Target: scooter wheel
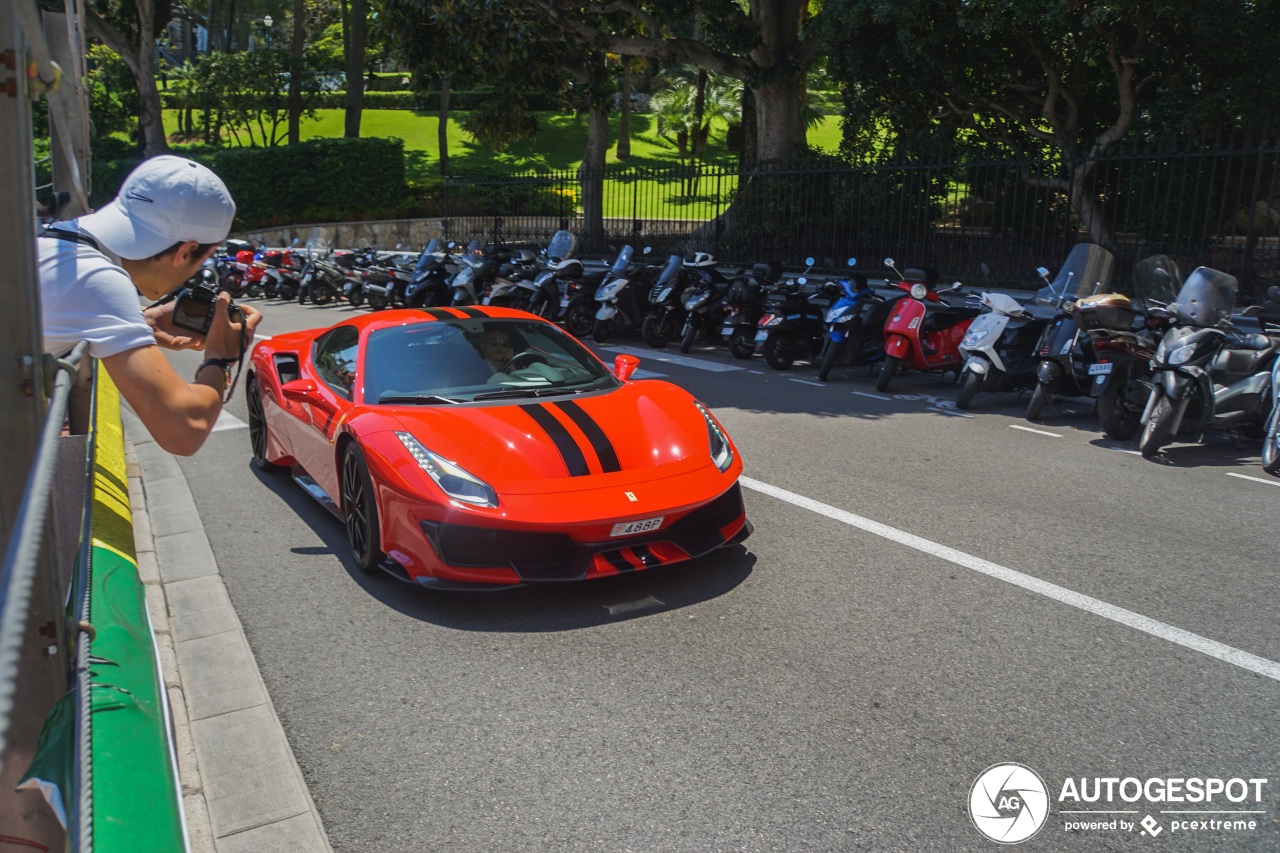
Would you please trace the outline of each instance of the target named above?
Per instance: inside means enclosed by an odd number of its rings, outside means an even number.
[[[689,323],[683,333],[680,349],[681,353],[689,353],[697,334],[697,328],[691,323]]]
[[[579,300],[570,304],[567,308],[564,320],[565,328],[575,337],[582,338],[592,333],[595,321],[592,305],[587,304],[585,300]]]
[[[1268,419],[1263,444],[1261,456],[1263,470],[1273,475],[1280,473],[1280,406],[1276,406],[1272,411]]]
[[[731,337],[729,349],[734,358],[742,360],[750,359],[754,355],[755,349],[754,339],[742,334],[735,334]]]
[[[1038,421],[1045,407],[1053,396],[1051,386],[1043,382],[1037,382],[1025,414],[1025,419],[1029,421]]]
[[[964,376],[963,385],[956,401],[957,408],[963,410],[968,408],[971,404],[984,379],[982,375],[973,371],[965,371]]]
[[[1139,444],[1139,449],[1143,458],[1151,458],[1157,455],[1162,447],[1171,440],[1174,412],[1174,408],[1168,397],[1157,390],[1160,396],[1144,429]]]
[[[818,376],[819,380],[824,382],[828,380],[830,372],[839,354],[841,347],[841,343],[838,343],[828,337],[825,349],[819,369]]]
[[[769,335],[764,344],[763,350],[766,363],[775,370],[789,370],[794,363],[794,359],[786,353],[786,339],[779,335]]]
[[[1123,363],[1118,374],[1111,379],[1111,383],[1097,399],[1096,409],[1100,424],[1107,435],[1117,441],[1126,441],[1132,438],[1140,426],[1140,420],[1146,401],[1146,387],[1131,377],[1131,368],[1127,363]]]
[[[670,322],[669,315],[665,315],[661,318],[646,318],[642,327],[642,336],[646,344],[652,348],[659,349],[665,348],[672,338],[674,331]]]
[[[593,325],[592,336],[595,342],[599,344],[605,343],[610,335],[612,322],[608,320],[604,320],[596,319]]]
[[[876,383],[876,389],[881,392],[887,391],[893,378],[899,369],[901,358],[897,356],[886,356],[879,373]]]

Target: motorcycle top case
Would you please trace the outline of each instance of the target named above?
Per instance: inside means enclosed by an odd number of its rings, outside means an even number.
[[[268,266],[279,269],[282,265],[283,261],[283,254],[278,250],[272,250],[264,253],[263,260]]]
[[[761,293],[761,285],[753,281],[739,280],[734,282],[730,287],[726,295],[726,300],[729,304],[737,306],[752,304],[759,300]]]
[[[1120,331],[1131,331],[1135,313],[1131,300],[1125,295],[1113,293],[1085,297],[1077,302],[1075,311],[1078,324],[1085,332],[1104,329]]]
[[[226,253],[233,256],[245,251],[253,253],[254,249],[253,245],[247,241],[236,239],[228,239],[225,244],[226,246]]]

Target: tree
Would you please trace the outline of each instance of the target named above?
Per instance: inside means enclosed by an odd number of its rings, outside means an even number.
[[[678,153],[682,163],[688,157],[691,168],[686,187],[686,195],[697,194],[697,166],[705,157],[712,125],[717,121],[726,124],[739,119],[743,85],[733,78],[685,65],[676,65],[660,74],[665,87],[653,95],[650,105],[658,120],[660,133],[665,135],[674,128]]]
[[[367,19],[365,0],[341,0],[346,81],[346,104],[344,133],[345,137],[359,137],[364,95],[364,66],[366,43]]]
[[[162,108],[155,80],[157,56],[154,40],[171,18],[169,0],[90,0],[86,5],[87,33],[110,47],[129,67],[133,75],[139,96],[138,127],[145,154],[149,157],[169,151],[162,120]]]
[[[1062,168],[1043,173],[1024,166],[1023,178],[1028,184],[1056,190],[1070,201],[1091,240],[1110,246],[1114,242],[1090,182],[1099,159],[1146,118],[1159,87],[1177,76],[1192,86],[1216,72],[1235,36],[1264,28],[1274,34],[1274,2],[1238,3],[1227,0],[1137,0],[1120,4],[1098,0],[1023,0],[1017,3],[977,0],[958,5],[937,0],[831,0],[824,9],[823,31],[831,47],[828,60],[831,73],[844,84],[846,104],[845,146],[854,149],[886,122],[901,139],[933,133],[950,137],[956,128],[967,128],[984,140],[1018,153],[1027,164],[1042,160],[1045,149],[1056,152]],[[1188,21],[1202,22],[1204,27],[1188,28]]]

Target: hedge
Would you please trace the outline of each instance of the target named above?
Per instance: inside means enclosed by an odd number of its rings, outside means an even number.
[[[293,145],[265,148],[210,149],[198,146],[188,151],[175,147],[172,153],[190,157],[209,166],[224,180],[238,208],[234,230],[297,222],[361,219],[403,209],[408,201],[405,179],[403,141],[395,138],[336,138],[311,140]],[[126,176],[143,158],[137,154],[126,158],[94,161],[92,205],[101,206],[113,197]]]
[[[421,93],[407,90],[385,91],[365,91],[362,109],[375,110],[393,110],[397,109],[436,112],[439,108],[439,92]],[[484,100],[492,96],[491,92],[462,90],[450,92],[450,111],[468,111],[479,109]],[[346,109],[346,91],[327,91],[308,95],[306,101],[308,107],[316,109]],[[563,108],[548,97],[531,97],[529,101],[529,109],[535,111],[555,111]],[[182,96],[175,92],[161,92],[162,105],[166,109],[181,109],[183,105]]]

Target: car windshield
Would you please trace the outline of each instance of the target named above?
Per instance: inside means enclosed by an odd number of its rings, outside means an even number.
[[[1037,302],[1052,304],[1065,299],[1081,298],[1096,293],[1107,292],[1114,264],[1114,257],[1111,252],[1098,245],[1087,243],[1081,243],[1074,246],[1050,286],[1041,289],[1034,297]]]
[[[611,268],[611,275],[616,276],[622,275],[625,271],[630,261],[633,254],[633,247],[629,245],[625,245],[619,253]]]
[[[1237,279],[1229,274],[1205,267],[1199,267],[1190,274],[1179,290],[1176,301],[1167,307],[1185,324],[1200,327],[1212,327],[1229,320],[1234,309],[1237,285]]]
[[[620,382],[581,344],[557,327],[541,321],[484,318],[424,322],[375,330],[368,336],[363,367],[363,400],[367,404],[406,405],[441,405],[513,397],[542,397],[618,388]]]

